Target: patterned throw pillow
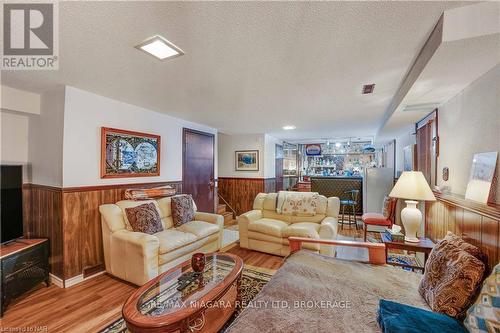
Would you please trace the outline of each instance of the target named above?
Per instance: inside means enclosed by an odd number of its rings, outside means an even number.
[[[158,232],[163,231],[163,229],[160,216],[158,211],[153,203],[147,203],[134,207],[125,209],[126,214],[129,222],[134,232],[140,232],[149,234],[153,234]]]
[[[493,269],[491,274],[484,282],[479,296],[474,304],[469,308],[464,324],[469,331],[474,333],[478,332],[500,332],[500,264],[496,264],[498,265]]]
[[[192,221],[194,218],[195,213],[194,209],[193,200],[191,195],[185,195],[181,195],[173,196],[171,200],[172,217],[173,219],[174,227],[178,227],[185,223]]]
[[[283,215],[300,216],[315,216],[318,204],[319,196],[317,193],[288,193],[281,208],[281,212]]]
[[[444,239],[450,243],[463,250],[480,260],[485,264],[485,272],[488,273],[489,271],[488,266],[488,256],[478,247],[466,242],[460,237],[456,235],[449,231],[448,232]]]
[[[382,212],[383,216],[387,219],[390,218],[391,211],[390,213],[391,198],[390,197],[386,195],[387,196],[384,196],[383,204],[383,208]]]
[[[473,301],[477,290],[481,283],[484,274],[485,266],[480,260],[446,240],[442,240],[436,244],[430,255],[425,267],[425,272],[423,277],[419,286],[419,292],[433,311],[443,313],[455,318],[459,319],[463,318],[465,312]]]
[[[172,196],[176,194],[176,189],[168,185],[159,187],[143,189],[129,189],[125,190],[125,199],[130,200],[145,200],[164,197]]]

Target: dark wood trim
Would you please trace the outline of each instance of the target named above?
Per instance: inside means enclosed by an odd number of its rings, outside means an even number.
[[[62,187],[57,187],[53,186],[43,185],[30,183],[26,183],[21,187],[24,189],[33,189],[35,188],[44,190],[49,191],[53,191],[58,192],[62,191]]]
[[[160,176],[161,166],[161,136],[159,135],[152,134],[134,131],[111,128],[105,127],[101,127],[101,149],[100,172],[100,176],[102,179],[115,178],[122,178],[143,177]],[[106,136],[109,132],[123,134],[127,135],[153,138],[157,140],[158,149],[157,150],[157,172],[153,173],[145,173],[117,174],[106,174]]]
[[[434,191],[434,196],[435,194],[437,200],[445,202],[450,204],[470,211],[496,220],[500,221],[500,204],[496,204],[492,203],[484,204],[470,200],[466,200],[463,196],[455,194],[446,194]]]
[[[83,277],[86,278],[90,276],[94,275],[101,272],[105,270],[105,266],[103,263],[98,265],[90,267],[87,267],[83,269]]]
[[[153,187],[165,185],[178,184],[182,184],[182,181],[164,181],[156,182],[138,183],[124,184],[102,185],[87,186],[73,187],[68,187],[62,188],[63,193],[84,192],[91,191],[108,190],[113,189],[124,188]]]
[[[272,179],[276,179],[273,177],[267,178],[257,177],[259,178],[245,177],[217,177],[220,179],[225,179],[242,180],[259,180],[263,181]],[[295,175],[294,177],[296,177]]]

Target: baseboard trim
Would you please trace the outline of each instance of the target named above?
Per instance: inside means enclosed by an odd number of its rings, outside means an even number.
[[[68,279],[64,280],[64,288],[68,288],[72,286],[76,285],[82,282],[93,278],[101,275],[105,273],[105,271],[100,271],[90,276],[84,277],[84,275],[82,274],[76,276]]]
[[[51,273],[49,273],[50,282],[60,288],[64,288],[64,281],[60,278],[56,276]]]

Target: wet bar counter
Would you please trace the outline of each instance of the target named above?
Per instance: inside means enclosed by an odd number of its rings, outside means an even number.
[[[358,200],[358,204],[356,207],[356,213],[361,215],[363,210],[362,205],[362,199],[363,177],[344,177],[340,176],[338,177],[311,177],[311,191],[316,192],[327,197],[331,197],[333,196],[338,197],[342,200],[343,199],[350,199],[350,195],[345,193],[346,191],[355,190],[359,190]],[[346,206],[346,213],[348,210]]]

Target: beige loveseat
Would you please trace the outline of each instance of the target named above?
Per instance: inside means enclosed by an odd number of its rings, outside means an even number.
[[[332,240],[337,238],[338,218],[340,207],[340,203],[339,198],[335,197],[326,198],[325,196],[320,195],[316,198],[317,204],[315,215],[309,216],[300,216],[286,215],[279,211],[282,200],[278,200],[278,193],[259,193],[254,201],[253,210],[238,216],[237,220],[239,225],[240,243],[241,247],[268,253],[284,256],[289,255],[288,237],[292,237],[290,236]],[[333,255],[335,249],[331,246],[314,244],[305,244],[303,247],[318,251],[323,254]],[[288,195],[286,194],[310,196],[310,192],[289,192],[281,191],[280,196]]]
[[[120,201],[115,204],[106,204],[99,207],[101,215],[103,242],[106,271],[119,278],[141,286],[161,273],[190,258],[194,252],[212,252],[220,249],[222,240],[223,224],[223,217],[219,215],[199,212],[195,212],[195,220],[174,229],[171,213],[171,197],[156,200],[136,201],[126,200]],[[124,212],[125,208],[131,207],[150,202],[154,202],[159,210],[164,230],[152,235],[132,231],[125,221],[126,216]]]

